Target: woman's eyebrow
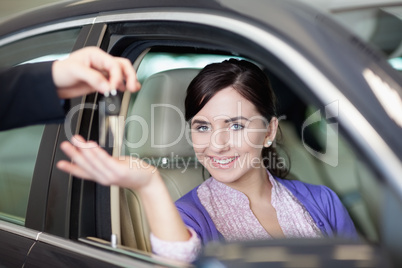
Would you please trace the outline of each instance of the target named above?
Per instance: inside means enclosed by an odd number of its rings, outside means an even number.
[[[247,118],[242,116],[237,116],[239,117],[233,117],[225,120],[225,123],[236,121],[242,120],[249,121],[251,121]]]
[[[250,121],[248,118],[241,116],[237,116],[239,117],[234,117],[226,119],[224,122],[227,123],[241,120]],[[205,125],[206,124],[210,125],[211,123],[207,121],[198,119],[196,119],[192,121],[191,124],[201,124]]]
[[[192,121],[191,124],[201,124],[205,125],[206,124],[211,124],[207,121],[202,120],[198,119],[196,119]]]

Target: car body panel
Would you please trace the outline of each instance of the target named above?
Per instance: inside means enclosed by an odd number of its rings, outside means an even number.
[[[99,13],[117,10],[125,10],[145,8],[174,8],[193,7],[209,9],[219,9],[220,7],[218,3],[210,0],[199,2],[180,0],[170,0],[166,1],[160,0],[152,0],[148,1],[142,0],[131,1],[123,0],[104,0],[100,1],[65,1],[22,15],[26,18],[22,20],[17,17],[16,19],[11,18],[3,24],[8,24],[7,27],[0,27],[0,36],[6,36],[8,34],[26,30],[35,26],[44,25],[54,21],[58,21],[62,22],[64,20],[68,21],[72,17],[88,17],[88,15],[95,16]]]
[[[35,241],[27,238],[21,238],[21,236],[17,234],[13,234],[9,232],[0,229],[0,237],[1,241],[7,241],[7,243],[1,243],[0,248],[0,267],[22,267],[26,258],[30,250]]]
[[[25,263],[24,267],[150,267],[146,263],[115,253],[100,250],[102,249],[92,247],[91,245],[79,244],[52,235],[40,234],[37,242],[31,250]]]
[[[16,226],[13,224],[1,221],[0,222],[0,240],[3,241],[0,245],[0,267],[22,267],[25,261],[26,257],[33,246],[37,237],[39,234],[39,232],[20,226]]]

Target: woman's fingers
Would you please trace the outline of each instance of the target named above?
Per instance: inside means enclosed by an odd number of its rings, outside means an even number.
[[[81,166],[83,162],[84,164],[84,160],[80,155],[80,154],[77,149],[73,145],[68,142],[64,142],[61,144],[61,148],[66,155],[73,161],[73,162],[74,163],[63,160],[58,162],[57,165],[58,168],[68,173],[70,173],[78,177],[89,179],[91,178],[91,174],[82,168],[81,168],[80,164],[77,165],[77,163],[81,163]]]
[[[91,176],[84,170],[78,166],[70,162],[65,160],[62,160],[57,163],[57,168],[67,173],[71,174],[76,177],[87,179],[91,179]]]
[[[113,183],[115,179],[116,175],[115,174],[115,170],[108,168],[109,163],[115,163],[116,160],[94,142],[86,142],[87,147],[82,148],[78,148],[78,150],[82,155],[86,162],[85,166],[81,167],[87,170],[103,184],[109,185]]]
[[[80,136],[75,136],[71,139],[71,143],[66,141],[61,144],[61,148],[66,155],[72,160],[72,162],[64,161],[59,161],[57,165],[58,168],[75,176],[78,177],[95,181],[103,185],[116,185],[128,188],[138,189],[148,184],[151,178],[156,171],[156,168],[140,159],[134,158],[127,156],[123,159],[116,159],[111,156],[94,142],[90,141],[86,141]]]
[[[61,148],[66,155],[72,160],[72,163],[65,161],[60,161],[57,166],[62,170],[80,178],[90,179],[104,185],[110,185],[114,184],[125,187],[131,186],[129,179],[128,172],[129,167],[126,162],[117,160],[111,156],[94,142],[90,141],[85,141],[82,137],[77,135],[71,139],[71,143],[66,141],[61,144]]]
[[[96,143],[92,142],[85,142],[82,137],[74,136],[72,140],[72,144],[66,141],[61,144],[61,148],[63,151],[73,162],[68,165],[66,161],[60,162],[58,167],[65,171],[70,173],[75,176],[94,180],[100,183],[105,185],[109,185],[110,178],[113,178],[113,172],[105,167],[104,162],[108,160],[110,161],[114,161],[114,159],[108,155],[105,151],[98,147]]]

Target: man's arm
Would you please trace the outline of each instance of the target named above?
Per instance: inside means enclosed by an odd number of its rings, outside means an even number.
[[[123,91],[128,90],[132,92],[139,90],[141,86],[137,81],[135,72],[130,62],[126,58],[114,57],[95,47],[88,47],[73,52],[67,59],[53,62],[29,64],[21,65],[5,71],[0,72],[0,130],[4,130],[34,124],[58,122],[62,121],[64,117],[64,112],[61,99],[69,99],[98,91],[102,93],[115,89]]]
[[[52,62],[21,65],[0,73],[0,85],[1,89],[0,106],[0,130],[4,130],[24,126],[31,124],[39,124],[47,122],[59,122],[63,120],[65,113],[62,104],[62,102],[58,96],[52,76]]]

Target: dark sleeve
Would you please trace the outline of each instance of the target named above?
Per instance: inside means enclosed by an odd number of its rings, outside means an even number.
[[[52,62],[43,62],[45,63],[26,64],[14,67],[10,69],[0,72],[0,130],[4,130],[14,128],[35,124],[52,123],[60,123],[64,119],[65,113],[61,100],[58,98],[55,85],[52,76]]]

